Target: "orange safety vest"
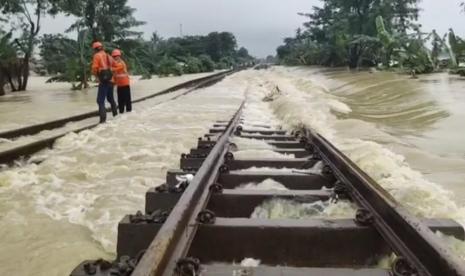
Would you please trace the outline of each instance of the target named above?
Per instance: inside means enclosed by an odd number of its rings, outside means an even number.
[[[94,54],[93,59],[92,68],[92,72],[96,77],[102,70],[106,70],[111,68],[114,62],[113,58],[108,55],[104,50],[102,50]]]
[[[130,86],[130,80],[127,68],[127,66],[124,61],[121,58],[118,62],[118,60],[114,60],[113,67],[112,66],[114,81],[118,87]]]

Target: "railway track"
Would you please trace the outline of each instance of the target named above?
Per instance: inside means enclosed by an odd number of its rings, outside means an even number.
[[[76,132],[76,133],[96,127],[99,124],[91,122],[57,134],[52,134],[46,137],[41,137],[36,140],[10,148],[0,152],[0,165],[10,165],[22,158],[26,158],[35,153],[47,148],[52,147],[55,141],[71,132]],[[73,116],[66,118],[26,127],[0,133],[0,139],[19,139],[25,136],[31,136],[36,135],[44,131],[49,131],[58,130],[68,124],[71,123],[83,121],[90,118],[98,117],[98,111]],[[167,100],[173,100],[181,96],[187,95],[200,88],[212,85],[223,79],[225,77],[235,72],[234,70],[231,70],[200,78],[185,82],[145,97],[133,101],[133,103],[139,103],[183,89],[187,89],[186,91]],[[111,111],[109,108],[107,112]]]
[[[140,276],[177,275],[230,276],[247,275],[264,276],[285,275],[296,276],[305,275],[356,276],[420,275],[439,276],[465,275],[465,264],[438,240],[433,231],[439,231],[463,240],[465,235],[462,227],[455,221],[438,218],[416,218],[395,201],[391,196],[325,139],[316,133],[306,130],[301,130],[291,135],[282,130],[251,123],[242,117],[244,103],[229,122],[217,122],[188,154],[183,154],[180,161],[180,169],[167,171],[166,183],[147,192],[145,211],[124,217],[118,225],[117,260],[110,262],[102,260],[84,262],[74,269],[71,276],[106,275],[127,275]],[[259,219],[250,217],[257,206],[274,199],[280,199],[305,204],[345,201],[355,205],[357,209],[355,216],[345,219],[324,218],[288,219]],[[264,141],[273,146],[276,153],[293,155],[287,158],[273,159],[241,159],[233,156],[238,147],[231,142],[233,137]],[[271,179],[284,185],[288,190],[244,190],[244,184],[260,182]],[[391,267],[379,267],[381,259],[395,256]],[[240,265],[247,257],[260,261],[260,265],[250,266]]]

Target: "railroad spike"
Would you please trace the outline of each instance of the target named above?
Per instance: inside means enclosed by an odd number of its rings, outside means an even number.
[[[235,130],[234,134],[237,136],[240,136],[242,132],[243,129],[242,126],[238,126]]]
[[[161,224],[165,222],[169,215],[169,212],[168,212],[161,210],[157,210],[149,214],[145,214],[145,215],[140,211],[136,211],[138,212],[134,215],[129,215],[129,218],[130,222],[135,224],[142,223],[150,223]]]
[[[225,159],[225,161],[230,161],[234,160],[234,154],[231,152],[227,152],[224,157]]]
[[[369,210],[362,208],[357,210],[355,220],[356,223],[361,226],[371,226],[374,222],[374,218],[372,214]]]
[[[216,220],[216,216],[214,212],[206,209],[200,212],[197,217],[197,222],[198,222],[202,224],[214,224],[214,223]]]
[[[338,199],[350,199],[350,188],[346,184],[339,180],[338,179],[334,185],[333,194]]]
[[[221,173],[228,173],[229,171],[229,167],[225,164],[224,164],[220,166],[219,171]]]
[[[417,270],[411,266],[409,262],[404,258],[403,257],[400,257],[396,258],[392,266],[392,270],[393,276],[415,276],[419,275]]]
[[[229,145],[229,149],[232,153],[233,152],[238,150],[238,148],[237,144],[233,143],[230,143]]]
[[[218,183],[214,183],[216,184],[212,184],[209,189],[210,189],[211,192],[216,194],[220,194],[222,193],[224,189],[222,185]]]
[[[333,171],[331,167],[329,165],[325,165],[322,170],[322,174],[325,176],[329,176],[333,175]]]
[[[96,266],[92,263],[88,263],[84,264],[84,270],[86,274],[91,275],[95,275],[97,271],[97,270]]]
[[[200,260],[195,258],[185,258],[177,261],[176,266],[175,272],[177,276],[196,276],[200,275],[200,271],[201,267],[200,264]]]

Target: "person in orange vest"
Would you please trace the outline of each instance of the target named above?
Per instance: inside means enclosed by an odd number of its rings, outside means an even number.
[[[112,78],[113,80],[112,66],[114,62],[112,57],[110,57],[104,50],[102,42],[94,42],[92,46],[94,53],[92,67],[92,71],[93,75],[97,78],[99,82],[97,100],[98,108],[99,106],[100,123],[105,123],[107,118],[105,103],[105,98],[110,103],[113,116],[118,116],[117,107],[114,98],[113,91],[113,87]]]
[[[118,104],[120,113],[124,113],[126,108],[127,113],[132,111],[132,105],[131,94],[129,72],[128,74],[127,65],[121,57],[122,54],[120,50],[116,49],[112,52],[112,56],[114,59],[113,68],[112,66],[114,80],[117,87]]]

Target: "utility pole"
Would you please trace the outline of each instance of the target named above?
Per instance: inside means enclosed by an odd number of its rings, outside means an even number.
[[[183,37],[183,24],[180,24],[180,37]]]

